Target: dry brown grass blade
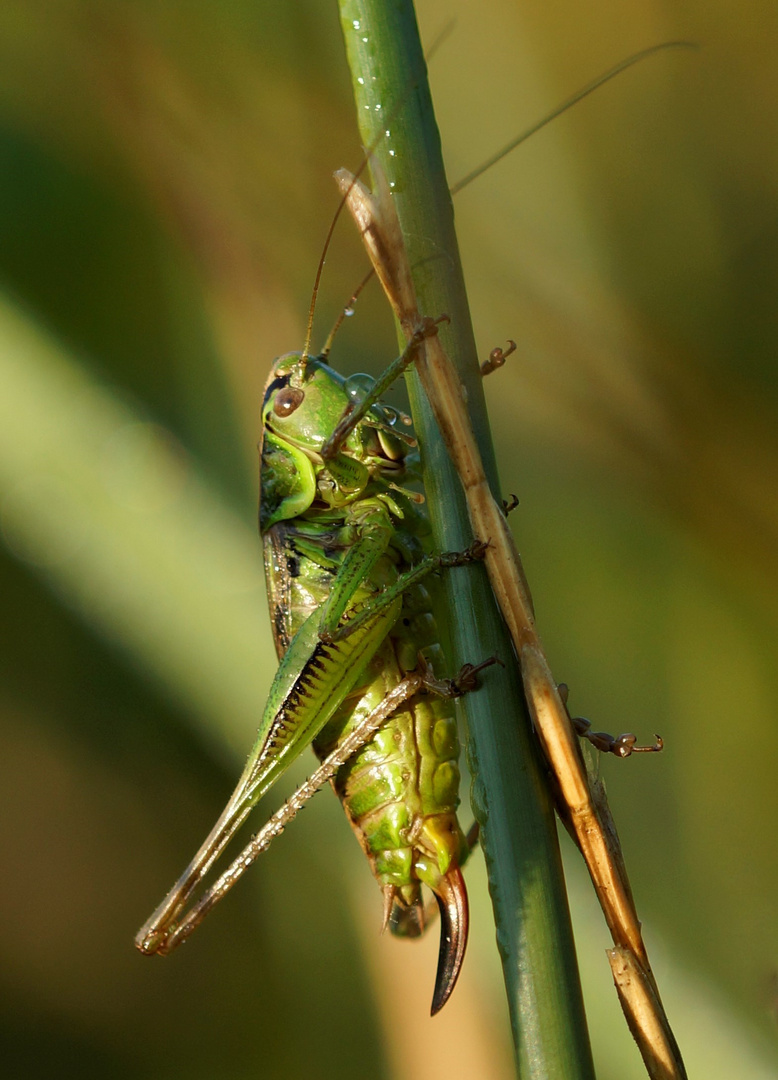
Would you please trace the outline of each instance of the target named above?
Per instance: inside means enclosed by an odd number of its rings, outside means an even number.
[[[648,959],[615,828],[601,785],[593,793],[574,731],[551,671],[536,629],[531,597],[518,552],[503,512],[491,494],[467,410],[464,388],[436,333],[425,340],[416,360],[416,368],[465,492],[474,535],[489,544],[484,558],[490,582],[513,640],[520,662],[524,689],[533,722],[556,783],[561,815],[584,856],[616,948],[632,978],[616,983],[624,1012],[651,1076],[685,1080],[686,1073],[658,993]],[[404,244],[388,186],[378,163],[372,162],[375,195],[343,169],[336,176],[377,273],[408,340],[421,323]],[[654,1062],[662,1062],[663,1072],[652,1071]]]
[[[630,950],[621,946],[607,951],[617,992],[629,1027],[640,1051],[651,1080],[674,1080],[680,1075],[685,1077],[685,1072],[678,1073],[679,1065],[683,1069],[678,1047],[657,994],[653,976],[643,968]]]

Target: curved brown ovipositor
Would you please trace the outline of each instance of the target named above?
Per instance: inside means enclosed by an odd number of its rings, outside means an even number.
[[[453,867],[441,878],[435,893],[441,917],[441,934],[437,973],[430,1015],[435,1016],[449,999],[460,973],[467,945],[469,922],[469,909],[467,892],[463,875],[459,867]]]

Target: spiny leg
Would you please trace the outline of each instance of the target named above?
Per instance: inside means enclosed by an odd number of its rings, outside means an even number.
[[[228,893],[261,853],[267,850],[274,839],[279,836],[311,797],[332,778],[343,764],[369,741],[381,725],[399,708],[424,685],[423,675],[413,672],[388,693],[379,706],[357,725],[313,773],[266,823],[211,887],[207,890],[182,921],[169,932],[163,947],[158,950],[163,955],[168,954],[191,934],[215,905]]]
[[[310,742],[350,692],[399,614],[401,603],[398,598],[393,606],[379,613],[348,640],[332,645],[324,645],[318,639],[319,613],[315,610],[299,628],[284,655],[270,690],[255,742],[236,786],[219,818],[183,873],[136,935],[136,947],[146,955],[152,955],[164,947],[169,934],[178,922],[191,897],[260,798]]]
[[[611,753],[620,758],[626,758],[633,753],[652,752],[660,752],[663,748],[663,740],[660,735],[655,735],[655,742],[651,745],[637,745],[637,736],[632,733],[624,733],[616,737],[604,732],[591,732],[591,722],[583,717],[572,717],[567,706],[569,690],[566,684],[560,682],[558,690],[568,716],[577,734],[581,737],[586,739],[599,751],[603,753]]]
[[[467,664],[454,680],[437,680],[421,656],[419,670],[410,674],[388,693],[379,705],[352,730],[312,774],[266,823],[243,850],[179,923],[168,930],[164,942],[155,950],[161,955],[166,955],[188,938],[214,906],[227,894],[253,863],[285,829],[312,796],[334,776],[340,768],[370,740],[376,732],[403,704],[421,690],[426,689],[440,696],[457,697],[474,687],[476,673],[496,661],[490,659],[475,667]]]

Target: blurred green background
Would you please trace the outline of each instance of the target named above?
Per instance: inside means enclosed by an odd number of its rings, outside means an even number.
[[[361,159],[334,2],[7,0],[0,7],[0,467],[1,580],[0,1061],[8,1078],[90,1077],[510,1077],[499,968],[480,858],[470,870],[475,929],[462,983],[441,1017],[428,1020],[438,935],[419,946],[379,939],[380,899],[334,798],[322,794],[186,948],[165,962],[140,958],[131,937],[200,843],[228,794],[249,745],[274,668],[255,529],[257,405],[271,357],[301,345],[314,270],[337,199],[330,172]],[[487,385],[504,488],[522,499],[513,519],[554,672],[572,686],[571,706],[605,729],[664,735],[664,755],[602,763],[659,982],[692,1078],[778,1077],[778,1014],[776,629],[778,622],[778,185],[778,9],[767,1],[662,3],[418,0],[419,19],[428,45],[453,17],[453,31],[431,65],[432,86],[452,182],[603,69],[642,47],[679,36],[700,42],[700,52],[661,54],[598,92],[458,196],[456,211],[480,350],[516,338],[519,353]],[[568,852],[571,897],[600,1080],[640,1078],[642,1065],[621,1020],[603,951],[609,940],[575,853]],[[395,351],[393,328],[378,289],[371,290],[341,334],[334,359],[345,370],[379,370]],[[316,320],[320,342],[366,266],[345,220],[327,262]]]

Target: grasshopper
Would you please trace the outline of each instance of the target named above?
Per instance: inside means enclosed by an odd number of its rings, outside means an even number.
[[[440,679],[441,653],[424,578],[434,571],[448,570],[482,556],[483,544],[461,553],[434,555],[427,550],[429,527],[416,493],[405,486],[419,479],[415,440],[401,429],[402,415],[377,403],[342,438],[332,439],[339,423],[366,391],[365,375],[345,379],[323,358],[291,353],[276,360],[265,388],[260,449],[260,521],[273,632],[280,663],[247,765],[222,815],[176,885],[138,934],[135,943],[143,954],[167,953],[185,938],[237,877],[229,870],[184,920],[180,918],[188,899],[260,798],[307,746],[312,745],[324,764],[309,793],[330,777],[384,893],[384,925],[400,936],[417,937],[428,920],[420,886],[430,887],[441,911],[441,946],[432,1009],[434,1015],[448,999],[461,969],[468,933],[467,894],[461,870],[471,848],[457,818],[459,779],[457,729],[450,700],[474,686],[476,667],[466,667],[454,681]],[[297,810],[285,806],[278,832]]]
[[[441,554],[431,551],[416,442],[405,429],[410,419],[379,401],[386,389],[437,335],[436,320],[424,319],[413,325],[405,351],[376,383],[364,374],[344,378],[329,364],[330,337],[321,355],[309,356],[310,332],[324,253],[317,272],[305,348],[275,360],[264,391],[260,453],[260,522],[272,627],[279,663],[254,744],[240,778],[219,819],[180,878],[135,937],[136,946],[144,955],[166,955],[186,938],[318,789],[330,780],[384,894],[383,924],[400,937],[419,937],[429,920],[421,886],[431,889],[441,915],[440,951],[431,1011],[435,1015],[450,997],[462,966],[468,934],[468,900],[462,869],[478,833],[465,834],[458,821],[459,746],[452,700],[476,687],[478,673],[498,659],[465,666],[454,679],[443,679],[442,655],[425,578],[483,558],[489,545],[477,541],[466,551]],[[309,745],[322,763],[202,896],[186,911],[196,890],[260,799]],[[532,129],[536,129],[654,49],[632,57],[584,88]],[[357,176],[341,181],[342,206],[361,197]],[[598,733],[602,748],[626,756],[620,742]],[[513,141],[487,164],[495,163],[532,132]],[[482,172],[480,168],[455,187],[459,190]],[[379,260],[376,270],[390,295]],[[502,353],[484,372],[502,363]],[[633,735],[625,753],[635,750]]]

